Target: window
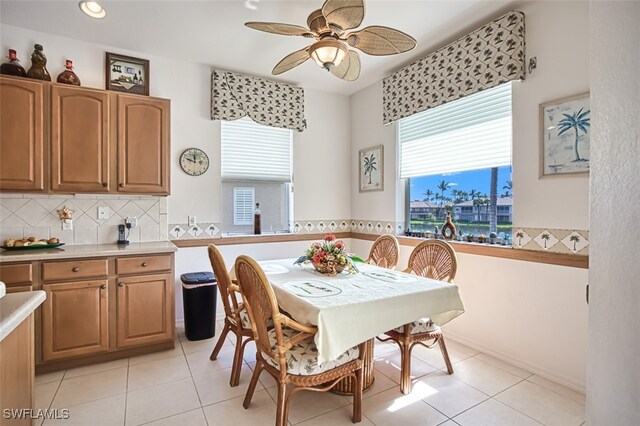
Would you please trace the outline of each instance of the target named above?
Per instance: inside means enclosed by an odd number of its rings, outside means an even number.
[[[255,206],[255,187],[234,187],[233,204],[234,211],[233,212],[233,225],[253,225]]]
[[[221,121],[221,154],[223,233],[253,233],[253,225],[255,205],[259,202],[261,213],[261,225],[263,233],[278,232],[289,232],[292,213],[292,130],[276,128],[261,125],[246,118],[233,121]]]
[[[428,110],[400,120],[398,125],[399,166],[400,178],[408,179],[409,197],[407,230],[421,232],[431,231],[436,225],[441,227],[449,211],[459,233],[479,235],[496,232],[502,237],[511,235],[512,209],[511,156],[512,120],[511,83],[507,83]],[[431,207],[429,215],[418,214],[418,207],[423,208],[424,203]],[[491,203],[492,189],[496,196],[496,203]]]

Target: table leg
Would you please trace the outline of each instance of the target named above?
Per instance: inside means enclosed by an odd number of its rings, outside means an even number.
[[[374,339],[371,339],[365,342],[365,353],[363,361],[363,392],[368,390],[373,384],[375,379],[374,374]],[[355,379],[351,377],[347,377],[339,382],[331,391],[335,393],[347,395],[352,395],[355,387]]]

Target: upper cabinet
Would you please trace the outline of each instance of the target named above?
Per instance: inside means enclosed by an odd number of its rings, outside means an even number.
[[[118,155],[118,192],[139,193],[163,195],[169,194],[169,171],[170,105],[169,100],[127,95],[118,95],[117,99]]]
[[[53,191],[98,193],[110,191],[109,156],[110,152],[109,133],[109,92],[56,85],[51,87],[51,187]]]
[[[38,82],[20,79],[0,78],[0,190],[29,191],[35,191],[40,192],[45,190],[44,173],[45,155],[44,151],[45,143],[44,106],[45,86]]]
[[[168,195],[170,191],[170,100],[163,99],[7,77],[0,77],[1,126],[0,131],[0,190],[31,192],[47,190],[52,193],[114,193]]]

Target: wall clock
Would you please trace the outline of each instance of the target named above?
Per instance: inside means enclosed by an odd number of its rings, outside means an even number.
[[[193,176],[197,176],[201,175],[207,171],[209,167],[209,159],[205,152],[197,148],[189,148],[182,152],[180,156],[180,165],[183,171],[189,175]]]

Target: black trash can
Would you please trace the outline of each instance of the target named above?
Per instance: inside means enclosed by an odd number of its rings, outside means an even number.
[[[195,272],[181,275],[183,299],[185,334],[188,340],[193,341],[211,338],[215,335],[215,326],[217,291],[217,287],[216,280],[212,272]]]

